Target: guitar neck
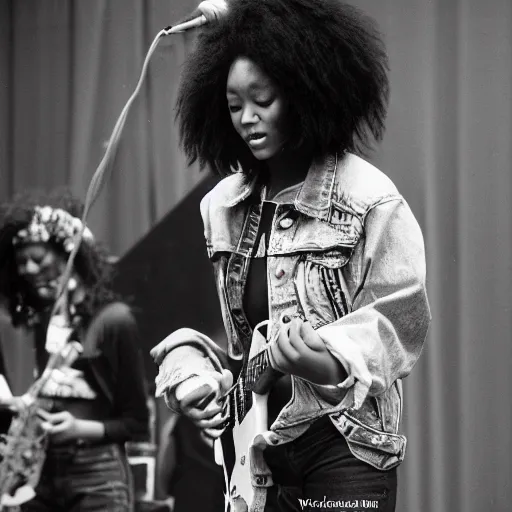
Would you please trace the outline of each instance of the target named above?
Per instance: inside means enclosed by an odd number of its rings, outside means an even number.
[[[245,384],[247,389],[258,394],[263,394],[267,393],[275,383],[283,374],[283,373],[274,369],[271,364],[268,353],[268,347],[249,360],[245,374]]]

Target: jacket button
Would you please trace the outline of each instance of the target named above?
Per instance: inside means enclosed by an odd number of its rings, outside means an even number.
[[[284,269],[278,269],[275,274],[278,279],[281,279],[285,274],[285,273]]]
[[[279,223],[279,224],[282,229],[286,229],[290,228],[293,224],[294,220],[292,218],[286,217],[282,219],[281,219]]]

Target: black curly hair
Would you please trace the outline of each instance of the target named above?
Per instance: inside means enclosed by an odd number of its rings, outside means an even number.
[[[387,52],[373,21],[354,7],[337,0],[230,0],[227,16],[206,26],[198,37],[197,46],[185,63],[176,104],[176,117],[179,123],[181,143],[190,163],[198,160],[202,169],[206,164],[219,174],[227,174],[240,164],[245,171],[257,169],[259,164],[232,125],[226,98],[226,82],[230,67],[236,58],[245,57],[251,60],[270,77],[285,96],[288,104],[291,147],[295,149],[307,148],[312,157],[322,156],[326,153],[348,151],[364,153],[383,136],[389,93]]]
[[[10,202],[6,202],[0,205],[0,293],[5,297],[12,320],[13,325],[28,325],[32,322],[37,321],[39,305],[34,302],[31,295],[18,275],[15,262],[15,250],[13,244],[13,237],[21,230],[25,228],[30,224],[36,206],[48,206],[65,210],[73,216],[80,218],[83,212],[83,204],[66,189],[58,189],[49,193],[41,191],[31,191],[16,195]],[[86,298],[80,306],[80,314],[87,322],[99,308],[106,304],[118,299],[110,285],[112,270],[107,251],[98,242],[90,243],[83,241],[77,253],[74,263],[75,268],[87,289]],[[60,242],[50,239],[56,250],[61,251],[63,255],[68,256]]]

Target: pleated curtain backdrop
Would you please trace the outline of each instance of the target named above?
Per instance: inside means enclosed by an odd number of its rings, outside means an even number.
[[[108,0],[77,1],[61,0],[39,0],[1,1],[2,57],[1,81],[8,88],[2,95],[1,133],[3,137],[1,156],[2,198],[27,187],[48,188],[67,184],[77,194],[84,198],[87,186],[103,155],[116,119],[136,85],[146,52],[158,31],[185,14],[189,6],[172,1]],[[174,102],[182,63],[193,42],[194,34],[171,36],[161,41],[150,63],[148,75],[140,96],[132,108],[109,180],[91,214],[90,226],[115,254],[122,255],[188,192],[201,177],[196,168],[186,169],[185,160],[178,148],[177,130],[174,121]]]
[[[510,397],[512,352],[512,171],[512,2],[506,0],[355,0],[351,1],[378,20],[389,49],[392,87],[388,127],[384,142],[372,160],[393,179],[410,204],[424,230],[427,252],[428,284],[433,320],[424,354],[405,383],[404,430],[409,440],[406,459],[401,467],[398,512],[507,512],[512,504],[512,401]],[[68,184],[81,195],[101,156],[115,119],[135,85],[146,49],[156,31],[191,11],[197,3],[191,0],[44,0],[0,0],[0,199],[26,187]],[[91,219],[91,226],[116,254],[122,254],[202,178],[196,169],[186,169],[178,145],[172,110],[180,67],[193,44],[193,34],[171,38],[159,47],[151,63],[148,82],[131,115],[111,177]]]

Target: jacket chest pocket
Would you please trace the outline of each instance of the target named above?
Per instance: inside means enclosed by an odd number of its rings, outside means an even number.
[[[318,266],[335,270],[339,270],[347,264],[350,258],[352,251],[352,247],[344,247],[317,253],[306,253],[304,257],[305,261],[309,262]]]
[[[351,302],[349,298],[345,281],[346,266],[352,254],[353,247],[341,246],[329,250],[318,252],[307,252],[302,254],[299,259],[295,276],[295,284],[297,296],[302,315],[308,320],[315,329],[321,326],[332,322],[346,315],[351,309]]]

